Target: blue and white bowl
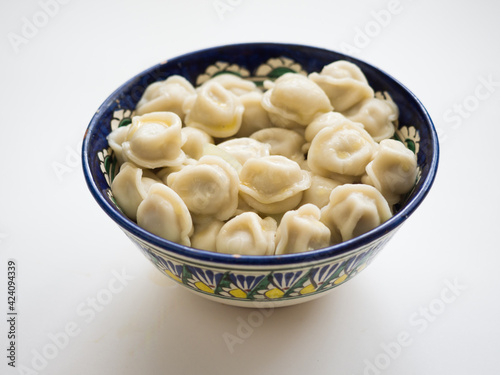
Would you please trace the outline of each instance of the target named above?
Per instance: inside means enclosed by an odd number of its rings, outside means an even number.
[[[83,169],[89,189],[100,206],[138,247],[146,257],[164,274],[198,295],[227,304],[249,307],[273,307],[291,305],[314,299],[323,295],[351,279],[370,264],[397,230],[422,202],[431,187],[437,170],[439,149],[437,135],[431,119],[423,105],[409,90],[388,74],[360,60],[332,51],[308,46],[270,43],[252,43],[215,47],[183,55],[158,64],[133,77],[108,97],[96,112],[89,125],[83,143]],[[136,105],[148,85],[176,74],[183,76],[196,86],[222,72],[230,72],[261,85],[264,80],[274,79],[287,72],[306,72],[320,71],[323,66],[340,59],[347,60],[359,66],[378,95],[391,97],[401,109],[396,137],[418,155],[419,177],[413,189],[396,209],[394,217],[368,233],[336,245],[314,251],[276,256],[244,256],[209,252],[180,245],[151,234],[126,217],[117,206],[109,187],[117,171],[117,163],[105,137],[114,129],[130,123]]]

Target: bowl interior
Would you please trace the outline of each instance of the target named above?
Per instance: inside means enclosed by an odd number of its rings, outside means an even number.
[[[158,64],[133,77],[109,96],[97,111],[89,124],[83,144],[83,167],[88,186],[100,206],[121,228],[139,238],[160,248],[197,259],[230,264],[288,264],[342,255],[369,243],[396,229],[421,203],[433,183],[438,163],[438,140],[432,121],[420,101],[404,86],[389,75],[367,63],[341,53],[313,47],[298,45],[266,43],[252,43],[217,47],[186,54]],[[116,162],[111,154],[106,137],[112,130],[112,123],[116,126],[129,121],[133,110],[148,85],[176,74],[184,77],[196,86],[211,76],[224,72],[229,72],[252,80],[259,86],[266,79],[272,79],[291,71],[319,72],[325,65],[340,59],[352,62],[360,67],[374,91],[390,95],[400,109],[399,128],[395,136],[416,153],[420,171],[418,180],[413,189],[396,208],[394,216],[379,227],[354,239],[326,248],[304,253],[275,256],[238,256],[208,252],[179,245],[156,236],[140,228],[117,208],[109,189],[109,185],[116,172]],[[116,118],[116,112],[124,115]]]

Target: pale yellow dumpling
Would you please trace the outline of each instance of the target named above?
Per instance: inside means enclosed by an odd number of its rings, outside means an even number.
[[[350,62],[344,60],[340,60],[324,66],[320,73],[314,72],[309,75],[309,78],[321,87],[327,95],[334,110],[341,113],[363,100],[374,96],[374,91],[369,85],[366,78],[358,66]]]
[[[299,163],[304,161],[304,154],[302,150],[305,140],[303,136],[292,130],[281,128],[274,128],[269,128],[260,130],[251,135],[250,138],[254,139],[262,143],[269,144],[270,148],[270,155],[281,155]]]
[[[245,137],[239,137],[241,138],[236,138],[225,141],[218,144],[217,147],[221,149],[231,155],[242,165],[250,158],[259,158],[265,156],[269,156],[271,147],[269,144],[263,143],[251,138]]]
[[[144,171],[133,164],[128,162],[122,164],[119,172],[115,177],[111,185],[111,189],[114,197],[118,205],[128,218],[136,220],[137,209],[139,205],[145,198],[150,187],[155,183],[162,182],[150,172]]]
[[[372,157],[377,148],[377,144],[363,128],[352,123],[346,122],[337,125],[323,128],[313,139],[308,153],[307,163],[312,171],[325,177],[337,179],[360,176],[364,174],[366,165],[372,160]]]
[[[311,182],[309,172],[303,171],[297,163],[283,156],[274,155],[265,157],[249,159],[243,166],[240,172],[240,193],[244,200],[252,207],[258,211],[268,214],[277,214],[295,208],[302,198],[303,191],[310,187]]]
[[[258,92],[259,90],[254,82],[244,79],[234,74],[228,73],[225,73],[214,76],[202,85],[207,85],[208,83],[215,82],[219,83],[223,87],[237,96],[241,96],[250,93],[254,92]]]
[[[204,221],[214,218],[221,220],[226,220],[235,214],[238,204],[238,194],[239,182],[238,175],[235,169],[220,157],[207,155],[201,158],[196,164],[187,166],[177,172],[169,174],[167,178],[167,185],[173,189],[183,200],[191,213],[195,221]]]
[[[283,217],[276,231],[276,246],[275,253],[276,255],[296,253],[309,251],[326,247],[330,244],[331,233],[328,227],[320,221],[320,209],[316,206],[312,204],[305,204],[296,210],[286,212]]]
[[[366,174],[362,181],[375,187],[380,191],[391,205],[397,203],[400,199],[401,195],[408,193],[412,188],[415,182],[418,170],[417,160],[416,156],[411,150],[407,149],[403,143],[392,139],[388,139],[380,142],[380,146],[372,161],[366,167]]]
[[[272,122],[279,127],[293,128],[295,126],[306,126],[317,116],[332,110],[329,100],[320,87],[303,75],[292,73],[286,73],[278,78],[275,82],[273,87],[265,92],[262,99],[262,105],[269,114]]]
[[[222,226],[217,237],[216,244],[217,252],[229,254],[252,255],[273,255],[275,248],[275,236],[277,225],[276,221],[269,217],[263,219],[257,214],[253,212],[245,212],[231,219]]]
[[[126,158],[141,167],[150,169],[162,167],[180,165],[187,158],[181,148],[186,141],[181,132],[182,123],[180,117],[172,112],[154,112],[138,116],[132,117],[132,123],[127,134],[126,139],[122,144],[123,153]]]
[[[394,135],[395,129],[394,122],[399,116],[399,111],[397,106],[394,102],[375,98],[372,98],[361,101],[343,114],[352,121],[358,122],[363,124],[366,131],[372,136],[375,141],[380,142],[381,140],[390,138]]]
[[[155,184],[150,188],[146,197],[140,204],[137,210],[137,222],[139,226],[156,235],[171,241],[187,246],[191,245],[189,237],[193,231],[193,226],[191,216],[187,207],[181,198],[174,190],[163,184]]]
[[[204,131],[212,137],[229,137],[235,135],[240,129],[244,107],[239,98],[220,84],[216,82],[210,81],[199,88],[196,95],[185,101],[184,108],[187,114],[185,120],[186,125],[198,128]]]
[[[191,240],[191,247],[203,250],[211,251],[216,252],[216,243],[217,237],[221,229],[225,222],[219,220],[213,219],[212,221],[200,223],[195,223],[194,227],[194,231],[190,238]]]
[[[337,243],[351,239],[372,230],[392,217],[392,214],[388,203],[379,191],[372,186],[363,184],[344,184],[333,189],[330,196],[330,200],[329,204],[321,209],[321,220],[331,231],[333,241]]]
[[[136,111],[137,115],[142,115],[146,113],[167,111],[176,113],[183,121],[185,114],[183,110],[184,101],[190,96],[195,94],[195,90],[191,83],[181,76],[177,75],[173,75],[163,81],[154,82],[147,87],[136,107]]]

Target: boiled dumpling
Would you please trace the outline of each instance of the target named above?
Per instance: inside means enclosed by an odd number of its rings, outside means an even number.
[[[277,225],[276,221],[269,217],[263,219],[257,214],[253,212],[245,212],[231,219],[223,225],[217,237],[216,242],[217,252],[229,254],[252,255],[273,255],[275,248],[275,236]]]
[[[309,78],[321,87],[327,95],[335,111],[340,112],[344,111],[363,100],[374,96],[374,91],[369,85],[366,78],[358,66],[345,60],[339,60],[323,67],[320,73],[315,72],[310,74]]]
[[[306,128],[304,135],[307,142],[311,142],[314,138],[323,128],[327,127],[331,127],[343,124],[347,122],[351,123],[353,122],[340,113],[331,111],[321,115],[315,118]],[[356,124],[359,125],[363,128],[363,124]]]
[[[392,215],[390,208],[387,202],[380,192],[372,186],[363,184],[344,184],[333,189],[330,196],[330,200],[329,204],[321,209],[321,221],[331,230],[333,242],[337,242],[346,241],[365,233],[375,228],[389,219]]]
[[[156,235],[166,239],[186,246],[190,246],[190,241],[189,237],[193,231],[192,220],[188,209],[183,201],[176,192],[167,186],[162,184],[155,184],[150,189],[146,197],[139,206],[137,212],[137,222],[140,227]]]
[[[203,155],[203,151],[206,144],[214,144],[213,138],[205,132],[203,130],[192,127],[182,127],[181,132],[186,139],[186,141],[182,147],[182,149],[188,157],[198,160]]]
[[[259,130],[266,128],[270,128],[272,125],[271,121],[267,112],[262,105],[262,101],[263,93],[259,91],[255,91],[243,95],[239,97],[244,109],[241,126],[236,136],[239,137],[247,137]]]
[[[177,75],[173,75],[163,81],[155,82],[148,86],[136,107],[136,111],[137,115],[142,115],[146,113],[167,111],[176,113],[181,119],[184,119],[183,105],[186,98],[196,93],[195,90],[191,83],[181,76]]]
[[[415,182],[418,170],[417,167],[417,159],[415,155],[411,150],[407,149],[403,143],[392,139],[388,139],[380,142],[380,146],[372,161],[366,166],[366,176],[361,180],[364,182],[374,186],[380,191],[391,205],[396,203],[400,200],[400,196],[409,192],[412,188]]]
[[[121,167],[119,172],[115,177],[111,185],[111,189],[114,197],[118,205],[125,215],[131,219],[136,221],[137,210],[138,206],[145,198],[150,187],[155,183],[162,182],[156,177],[152,177],[154,176],[151,172],[147,173],[133,164],[126,161]]]
[[[268,112],[272,122],[279,127],[292,128],[296,126],[306,126],[318,115],[331,111],[332,109],[328,98],[318,85],[304,76],[296,73],[285,73],[276,80],[273,87],[265,92],[262,99],[262,105]]]
[[[203,250],[211,251],[216,252],[216,240],[221,228],[224,224],[224,222],[219,220],[212,220],[212,221],[201,223],[196,223],[194,226],[194,231],[191,237],[191,247]]]
[[[316,173],[325,177],[341,180],[343,179],[349,182],[349,179],[359,177],[364,174],[366,165],[371,161],[373,155],[376,150],[377,144],[363,128],[353,123],[345,122],[337,125],[323,128],[313,139],[309,150],[307,162],[311,170]]]
[[[278,214],[295,208],[302,198],[303,191],[310,187],[311,182],[309,172],[301,170],[300,166],[295,162],[285,157],[277,155],[273,155],[265,157],[249,159],[243,166],[240,172],[240,193],[244,200],[252,207],[258,211],[268,214]]]
[[[302,151],[302,146],[304,145],[305,141],[304,137],[292,130],[281,128],[276,128],[269,128],[260,130],[251,135],[250,138],[254,139],[260,142],[265,143],[270,145],[270,153],[273,155],[281,155],[297,162],[302,162],[304,159],[304,155]]]
[[[303,252],[323,248],[329,245],[331,233],[328,227],[320,221],[320,209],[316,206],[312,204],[306,204],[294,211],[289,211],[285,213],[276,231],[276,247],[275,254],[277,255]]]
[[[372,98],[364,100],[348,110],[343,114],[352,121],[358,122],[363,124],[366,131],[372,136],[375,141],[380,142],[381,140],[390,138],[394,135],[395,129],[393,121],[397,120],[399,113],[398,107],[394,102],[376,98]]]
[[[220,74],[212,78],[203,84],[205,85],[211,82],[217,82],[226,89],[236,95],[239,96],[253,92],[259,91],[259,90],[254,82],[244,79],[236,75],[230,73]]]
[[[198,128],[204,131],[212,137],[229,137],[235,135],[239,130],[241,125],[244,108],[239,98],[220,84],[216,82],[209,81],[200,87],[196,95],[186,100],[184,108],[187,113],[185,120],[186,125]]]
[[[195,221],[203,221],[207,219],[214,218],[221,220],[226,220],[235,214],[238,204],[238,194],[239,182],[238,175],[235,169],[220,157],[207,155],[201,158],[195,165],[186,166],[178,172],[170,173],[167,178],[167,184],[181,197],[192,214]]]
[[[342,184],[335,180],[318,175],[312,173],[311,178],[311,187],[304,191],[302,200],[299,205],[303,205],[309,203],[321,208],[328,204],[331,191],[338,186]]]
[[[254,139],[246,137],[231,139],[220,143],[216,146],[223,150],[231,155],[242,165],[250,158],[257,158],[270,155],[271,146],[265,143],[260,142]]]
[[[117,161],[120,165],[127,161],[128,161],[126,157],[123,153],[122,145],[126,138],[131,125],[131,124],[119,127],[112,131],[107,137],[108,143],[117,159]]]
[[[180,117],[172,112],[154,112],[138,116],[133,117],[126,139],[122,144],[123,153],[127,159],[144,168],[154,168],[179,165],[187,158],[181,148],[186,140],[182,135],[181,130],[182,123]]]

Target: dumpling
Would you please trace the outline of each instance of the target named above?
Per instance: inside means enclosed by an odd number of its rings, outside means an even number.
[[[182,123],[180,117],[172,112],[154,112],[145,114],[141,116],[134,116],[125,141],[122,144],[123,153],[126,158],[141,167],[150,169],[169,166],[174,166],[182,164],[186,157],[181,148],[186,140],[182,135],[181,130]]]
[[[374,91],[369,85],[367,80],[360,68],[354,64],[344,60],[339,60],[323,67],[320,73],[314,72],[309,75],[309,78],[318,85],[327,95],[335,111],[342,112],[363,100],[374,96]]]
[[[171,173],[178,172],[186,166],[196,164],[197,160],[195,159],[190,158],[186,158],[183,164],[177,166],[167,167],[162,168],[155,171],[155,174],[166,186],[168,177]]]
[[[353,123],[346,122],[333,126],[324,128],[313,138],[308,154],[307,161],[311,171],[322,176],[348,182],[364,174],[366,165],[371,161],[373,155],[376,150],[377,144],[363,128]]]
[[[394,102],[376,98],[372,98],[361,101],[343,114],[352,121],[358,122],[363,124],[366,131],[372,136],[375,141],[380,142],[381,140],[390,138],[394,135],[395,129],[393,121],[397,120],[399,115],[399,111],[397,106]]]
[[[300,203],[302,205],[309,203],[321,208],[328,204],[331,191],[338,186],[342,184],[335,180],[330,179],[316,174],[311,174],[311,187],[304,191],[303,197]]]
[[[257,214],[253,212],[245,212],[227,221],[222,227],[216,239],[216,248],[219,253],[247,255],[273,255],[275,248],[275,236],[277,225],[276,221],[269,217],[263,219]]]
[[[209,81],[202,85],[199,89],[196,96],[192,97],[185,101],[184,109],[187,114],[185,118],[185,124],[203,130],[212,137],[217,137],[221,138],[233,136],[237,133],[241,125],[244,107],[239,98],[220,84],[216,82]]]
[[[330,200],[329,204],[321,209],[321,220],[331,231],[333,242],[339,242],[346,241],[365,233],[375,228],[389,219],[392,215],[389,205],[380,192],[372,186],[363,184],[344,184],[333,189],[330,196]]]
[[[397,203],[400,199],[401,195],[408,193],[414,185],[418,170],[417,160],[416,156],[411,150],[407,149],[403,143],[392,139],[389,139],[380,141],[380,146],[372,161],[366,166],[366,176],[362,177],[362,181],[375,187],[380,191],[391,205]]]
[[[292,130],[281,128],[276,128],[269,128],[260,130],[251,135],[250,138],[254,139],[260,142],[270,145],[270,153],[273,155],[281,155],[297,162],[302,162],[304,159],[304,155],[302,151],[302,146],[304,145],[305,141],[304,137]]]
[[[107,137],[108,143],[115,155],[117,159],[118,164],[122,164],[129,160],[124,156],[123,151],[122,145],[126,138],[131,125],[131,124],[125,126],[119,127],[112,131]]]
[[[231,155],[242,165],[250,158],[257,158],[270,155],[271,146],[265,143],[262,143],[254,139],[246,137],[231,139],[220,143],[216,146],[223,150]]]
[[[182,199],[192,214],[195,221],[203,221],[211,218],[215,218],[219,220],[226,220],[235,214],[238,204],[238,193],[239,181],[237,171],[220,157],[207,155],[201,158],[195,165],[186,166],[178,172],[170,173],[167,178],[167,185],[173,189]]]
[[[276,231],[276,245],[275,254],[277,255],[303,252],[323,248],[329,245],[331,233],[328,227],[320,221],[320,209],[316,206],[312,204],[307,204],[302,206],[295,211],[289,211],[285,213]]]
[[[189,236],[192,234],[193,230],[192,220],[188,209],[183,201],[175,191],[163,184],[155,184],[150,188],[146,197],[140,204],[137,210],[137,224],[144,229],[156,235],[176,243],[187,246],[191,245]]]
[[[262,105],[263,92],[258,91],[245,94],[239,97],[244,109],[241,126],[235,137],[247,137],[259,130],[266,128],[270,128],[272,125],[271,121],[267,112]]]
[[[148,86],[136,107],[136,111],[137,115],[141,115],[152,112],[161,112],[165,111],[176,113],[183,121],[184,117],[183,105],[185,100],[190,96],[195,94],[195,90],[191,83],[181,76],[177,75],[173,75],[163,81],[155,82]]]
[[[115,199],[117,204],[126,216],[133,220],[136,220],[137,209],[139,205],[145,198],[150,187],[155,183],[161,182],[158,178],[152,176],[152,173],[147,173],[133,164],[126,161],[121,167],[119,172],[115,177],[111,185],[111,190]]]
[[[244,79],[234,74],[230,73],[223,73],[225,74],[220,74],[213,77],[203,84],[205,85],[210,82],[217,82],[226,89],[236,95],[239,96],[253,92],[257,92],[259,90],[254,82]]]
[[[315,118],[306,128],[304,136],[307,142],[311,142],[317,134],[321,130],[326,127],[331,127],[342,124],[346,122],[352,122],[340,113],[331,111],[321,115]],[[357,124],[362,127],[362,124]]]
[[[221,228],[224,224],[224,222],[219,220],[213,220],[203,223],[198,223],[194,225],[194,232],[191,236],[191,247],[203,250],[211,251],[216,252],[216,240]]]
[[[207,144],[214,144],[214,141],[212,137],[202,130],[192,127],[181,127],[181,133],[185,136],[186,140],[182,148],[183,152],[189,157],[198,160],[203,154],[204,146]]]
[[[274,155],[265,157],[249,159],[243,166],[240,172],[240,193],[243,199],[252,207],[258,211],[267,214],[278,214],[289,210],[295,208],[302,198],[303,191],[310,187],[311,184],[309,172],[301,170],[300,166],[295,162],[285,157],[277,155]]]
[[[329,100],[323,90],[316,84],[303,75],[292,73],[285,73],[276,80],[273,87],[265,92],[262,99],[262,105],[269,114],[272,123],[279,127],[292,128],[296,126],[306,126],[317,116],[332,110]]]

